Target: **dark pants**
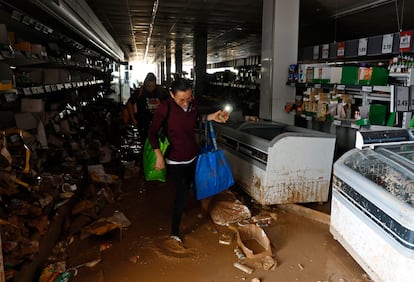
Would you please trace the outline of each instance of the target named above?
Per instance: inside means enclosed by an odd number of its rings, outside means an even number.
[[[171,235],[175,235],[179,236],[180,232],[180,224],[183,212],[187,202],[188,195],[194,184],[195,169],[196,161],[195,159],[192,163],[188,164],[169,165],[167,169],[169,175],[172,179],[176,190],[176,193],[174,205],[172,217],[172,224]]]

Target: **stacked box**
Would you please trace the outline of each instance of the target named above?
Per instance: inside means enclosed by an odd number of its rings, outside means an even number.
[[[358,79],[358,67],[354,66],[344,66],[343,65],[342,70],[341,84],[350,85],[357,85]]]

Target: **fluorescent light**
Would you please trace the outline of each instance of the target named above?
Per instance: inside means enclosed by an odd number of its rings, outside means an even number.
[[[336,13],[330,17],[337,18],[338,18],[350,15],[361,12],[367,10],[371,9],[384,5],[394,2],[396,1],[394,0],[379,0],[375,1],[350,8],[346,9]]]

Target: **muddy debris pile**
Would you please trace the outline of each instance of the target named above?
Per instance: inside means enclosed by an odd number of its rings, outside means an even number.
[[[84,237],[102,231],[102,226],[121,229],[128,225],[127,220],[120,212],[103,220],[100,211],[107,205],[113,202],[121,189],[123,175],[130,177],[140,172],[133,163],[121,160],[119,147],[122,133],[113,135],[113,130],[120,131],[117,103],[104,99],[92,99],[88,101],[74,100],[70,94],[66,102],[55,107],[51,105],[47,106],[48,111],[37,113],[19,113],[14,115],[14,119],[6,123],[12,125],[1,129],[0,134],[0,217],[2,256],[6,281],[35,281],[40,269],[52,263],[56,265],[56,269],[62,269],[62,250],[72,243],[74,234],[81,233]]]

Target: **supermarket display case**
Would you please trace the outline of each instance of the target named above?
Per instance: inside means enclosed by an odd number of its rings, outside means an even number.
[[[248,194],[260,204],[267,205],[289,203],[324,202],[328,200],[336,137],[333,135],[281,123],[261,121],[259,122],[242,122],[231,124],[215,124],[218,140],[231,166],[236,183]]]
[[[352,149],[335,162],[334,167],[332,189],[332,202],[330,231],[333,235],[365,270],[374,281],[413,281],[414,257],[414,143],[406,143],[377,146],[373,148],[357,149]]]

